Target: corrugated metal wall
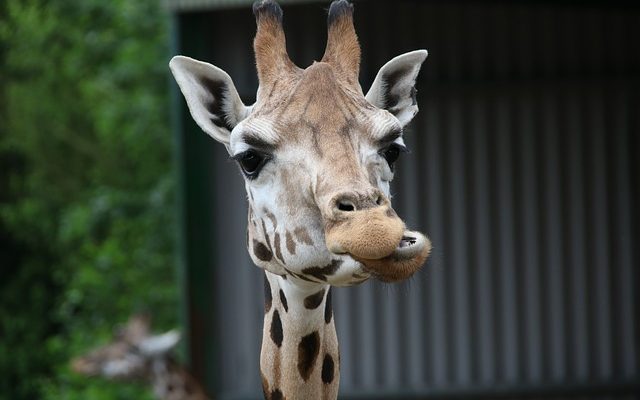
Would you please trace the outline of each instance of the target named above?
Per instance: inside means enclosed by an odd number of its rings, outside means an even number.
[[[405,137],[413,153],[402,159],[394,188],[396,207],[410,225],[430,234],[436,250],[423,272],[409,282],[395,287],[370,282],[357,288],[334,289],[334,305],[342,356],[341,397],[436,397],[537,398],[632,399],[640,386],[640,306],[638,302],[640,225],[639,221],[640,121],[640,9],[618,5],[556,3],[402,2],[387,3],[367,2],[356,6],[356,23],[363,47],[362,82],[368,85],[383,62],[404,51],[425,47],[431,51],[420,78],[418,100],[421,110]],[[191,237],[211,247],[205,261],[213,270],[210,282],[190,282],[206,293],[208,305],[199,307],[215,316],[205,328],[194,328],[192,356],[208,366],[198,366],[223,398],[260,397],[258,363],[262,316],[262,276],[250,263],[244,244],[246,212],[242,179],[220,145],[200,142],[208,155],[201,165],[211,171],[199,184],[211,186],[212,221],[207,238]],[[230,73],[244,98],[252,98],[256,85],[251,49],[254,24],[249,10],[179,15],[182,53],[210,60]],[[321,6],[308,5],[284,8],[291,56],[302,66],[321,56],[324,45],[325,24]],[[216,340],[211,357],[203,360],[199,345],[203,332],[210,332]],[[183,134],[198,135],[190,124]],[[206,36],[205,44],[193,38]]]
[[[400,290],[371,287],[357,291],[337,290],[337,303],[350,305],[336,312],[343,348],[344,381],[354,388],[416,389],[439,390],[466,388],[489,390],[497,386],[522,386],[607,383],[611,381],[637,378],[637,303],[635,299],[634,243],[632,239],[630,173],[630,115],[640,105],[635,98],[638,87],[619,82],[585,84],[541,83],[439,90],[426,96],[425,118],[413,128],[428,134],[413,139],[414,158],[399,172],[406,177],[397,188],[401,215],[409,215],[430,233],[437,249],[424,274]],[[359,360],[371,360],[358,368]]]

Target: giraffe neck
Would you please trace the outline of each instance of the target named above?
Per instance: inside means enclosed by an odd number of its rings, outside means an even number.
[[[339,357],[338,344],[331,304],[330,286],[326,285],[303,282],[291,277],[288,278],[265,272],[265,313],[260,364],[265,399],[336,399],[339,385]]]
[[[207,400],[208,398],[204,390],[191,374],[182,366],[169,357],[159,357],[152,360],[150,366],[151,370],[150,374],[153,388],[154,395],[161,400]]]

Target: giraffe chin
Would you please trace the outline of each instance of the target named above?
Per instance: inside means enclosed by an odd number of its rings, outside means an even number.
[[[420,269],[425,262],[432,248],[430,240],[420,232],[412,231],[404,231],[403,236],[395,250],[389,255],[385,257],[377,259],[369,259],[350,254],[350,256],[364,265],[366,270],[376,278],[384,282],[397,282],[407,279]]]

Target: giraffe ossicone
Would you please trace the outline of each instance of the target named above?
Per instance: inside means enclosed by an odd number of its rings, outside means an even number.
[[[365,95],[358,82],[360,49],[353,22],[353,6],[346,0],[334,1],[329,8],[327,46],[321,60],[302,70],[287,56],[282,11],[274,0],[262,0],[253,4],[257,25],[254,47],[259,84],[255,104],[244,105],[229,75],[215,66],[183,56],[175,56],[170,63],[170,68],[185,98],[192,117],[205,132],[224,145],[243,173],[249,204],[248,229],[248,249],[254,263],[265,270],[266,309],[261,358],[263,385],[266,398],[336,398],[339,378],[339,358],[334,323],[331,312],[329,285],[346,286],[361,283],[372,277],[389,283],[409,278],[423,265],[431,249],[430,240],[420,232],[408,230],[391,206],[389,185],[393,178],[395,161],[406,149],[403,139],[403,129],[417,113],[415,82],[421,66],[427,56],[426,50],[418,50],[395,57],[380,69],[369,91]]]

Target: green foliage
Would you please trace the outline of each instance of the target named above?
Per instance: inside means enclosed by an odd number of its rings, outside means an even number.
[[[68,368],[69,359],[107,339],[115,322],[124,322],[133,311],[151,310],[157,330],[177,326],[177,292],[174,267],[174,185],[168,115],[167,19],[158,0],[4,0],[0,1],[0,224],[0,399],[115,399],[148,398],[147,390],[135,385],[121,385],[75,376]]]

